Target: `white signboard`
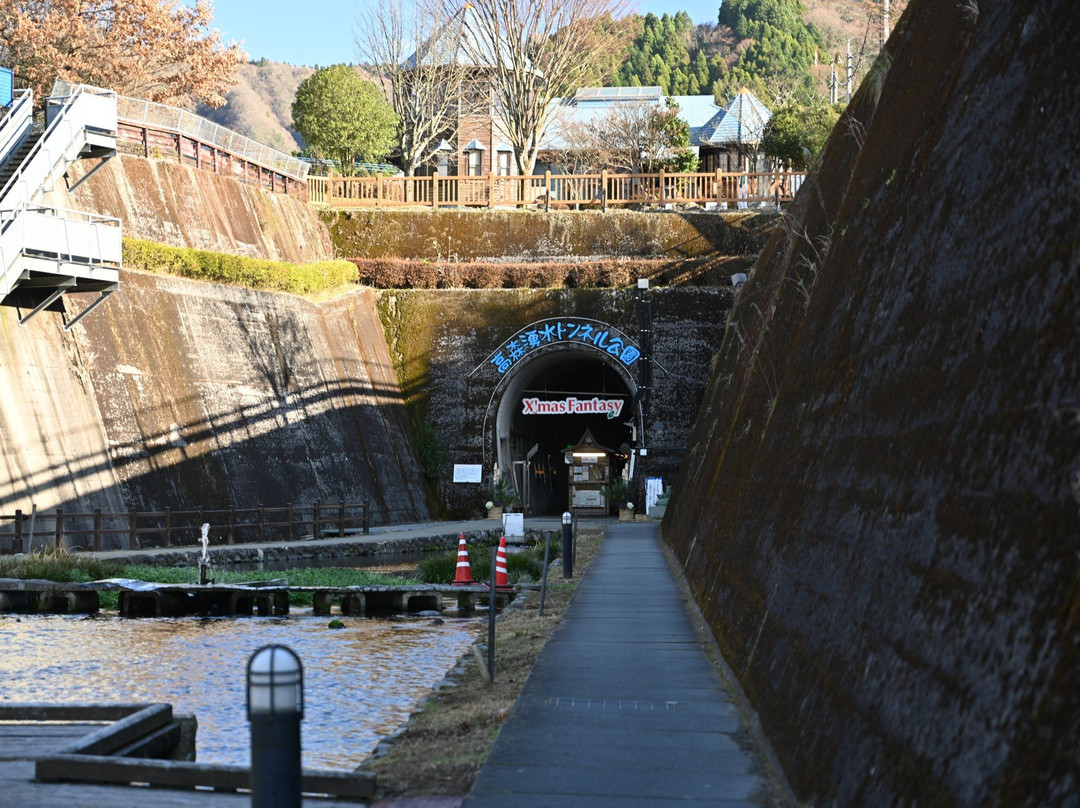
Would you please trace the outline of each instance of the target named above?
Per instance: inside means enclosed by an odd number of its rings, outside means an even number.
[[[503,521],[504,535],[508,538],[519,538],[524,536],[523,517],[523,513],[503,513]]]
[[[454,464],[453,471],[453,483],[476,483],[478,484],[482,482],[482,466],[479,464]]]

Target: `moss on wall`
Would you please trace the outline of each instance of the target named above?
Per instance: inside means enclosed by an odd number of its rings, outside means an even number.
[[[712,255],[742,255],[758,251],[775,223],[774,213],[731,213],[700,212],[567,211],[546,213],[529,211],[447,210],[360,210],[347,212],[337,211],[322,214],[331,232],[336,255],[348,258],[394,258],[445,261],[503,260],[511,256],[518,260],[537,260],[575,256],[656,257],[674,259]]]

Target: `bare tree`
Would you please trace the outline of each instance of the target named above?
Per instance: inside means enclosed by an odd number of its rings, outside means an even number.
[[[410,5],[393,0],[373,0],[357,18],[354,40],[361,58],[379,78],[392,106],[399,117],[398,149],[405,173],[410,176],[429,159],[442,139],[453,139],[466,104],[464,86],[469,74],[468,66],[456,57],[460,32],[450,27],[437,6],[419,0]]]
[[[561,125],[560,132],[566,148],[552,155],[557,167],[568,173],[595,173],[603,169],[625,173],[652,173],[663,167],[675,167],[677,157],[689,146],[688,126],[678,118],[677,107],[659,107],[643,102],[623,102],[616,105],[605,115],[584,121],[570,121]]]
[[[614,18],[623,11],[624,0],[471,0],[467,23],[470,31],[464,42],[475,63],[489,65],[487,78],[493,114],[515,151],[521,174],[532,174],[541,142],[555,112],[557,100],[599,79],[598,66],[604,63],[602,56],[621,45],[627,28],[615,24]],[[448,12],[458,0],[443,0]]]

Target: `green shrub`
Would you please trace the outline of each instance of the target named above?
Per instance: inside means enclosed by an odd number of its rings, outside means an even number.
[[[0,578],[35,579],[63,582],[86,582],[117,576],[120,568],[117,564],[102,561],[92,558],[84,558],[68,554],[65,550],[49,550],[31,553],[20,557],[10,556],[0,557]]]
[[[303,295],[325,291],[357,283],[359,275],[357,268],[351,261],[331,260],[302,264],[245,257],[186,248],[179,248],[133,239],[123,239],[124,265],[153,273],[170,275],[271,291],[277,291]]]

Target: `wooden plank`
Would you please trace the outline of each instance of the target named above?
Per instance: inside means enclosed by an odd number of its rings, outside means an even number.
[[[155,787],[184,788],[204,787],[224,791],[232,791],[250,788],[250,768],[237,766],[213,766],[181,761],[146,760],[86,755],[59,755],[37,761],[35,768],[35,777],[42,782],[74,781],[92,783],[145,783]],[[371,774],[341,771],[305,770],[302,775],[302,788],[305,793],[323,793],[351,799],[367,799],[375,794],[375,777]]]
[[[44,724],[35,722],[24,724],[10,724],[0,725],[0,761],[17,760],[32,760],[53,755],[59,751],[68,749],[82,738],[99,728],[100,724],[67,723],[57,724]]]
[[[126,745],[115,750],[112,754],[117,757],[138,758],[156,758],[169,755],[179,744],[181,737],[181,729],[180,724],[174,721]]]
[[[87,736],[68,751],[75,754],[90,755],[106,755],[170,723],[173,719],[171,705],[164,703],[149,705],[138,711]]]
[[[0,703],[0,721],[116,721],[127,717],[150,705],[144,703],[138,704],[126,703],[103,704],[83,703],[59,704],[24,702],[26,703]]]

